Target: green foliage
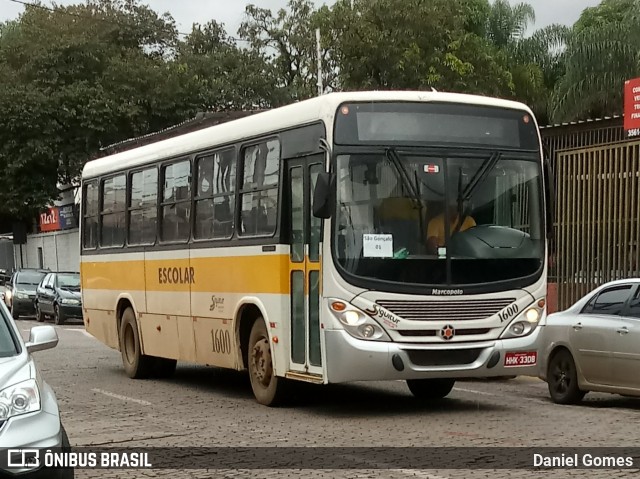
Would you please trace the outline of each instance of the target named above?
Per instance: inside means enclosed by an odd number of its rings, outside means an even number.
[[[553,96],[553,117],[555,121],[568,121],[578,119],[592,118],[622,113],[624,80],[640,76],[640,0],[606,0],[597,7],[585,10],[575,27],[574,32],[565,54],[566,72],[557,82]]]
[[[540,123],[604,115],[620,112],[623,80],[640,75],[640,0],[604,0],[600,6],[585,10],[573,29],[555,24],[528,34],[536,16],[531,4],[494,0],[342,0],[317,9],[311,0],[290,0],[286,9],[275,12],[249,4],[236,41],[216,20],[194,25],[190,34],[181,38],[170,15],[160,15],[138,0],[90,0],[73,6],[28,7],[18,19],[0,24],[0,192],[0,213],[26,218],[58,196],[57,184],[76,183],[84,163],[107,145],[164,128],[186,120],[199,111],[266,109],[315,96],[318,92],[316,29],[321,31],[320,58],[324,91],[375,89],[433,89],[504,97],[523,101],[533,108]]]
[[[318,12],[310,0],[289,0],[288,8],[279,10],[275,15],[268,9],[260,8],[254,5],[248,5],[246,9],[247,18],[242,24],[239,30],[240,37],[249,42],[251,48],[259,60],[270,66],[277,82],[276,87],[281,89],[281,101],[290,102],[308,98],[317,94],[317,52],[315,30],[327,20],[327,8]],[[332,68],[322,68],[328,75],[322,80],[330,86],[333,82]],[[324,66],[328,66],[327,59],[327,47],[323,50]]]
[[[284,103],[283,93],[277,88],[277,78],[273,67],[266,62],[259,52],[252,49],[240,49],[226,33],[223,25],[211,21],[203,26],[194,24],[192,32],[179,46],[176,61],[186,78],[187,86],[200,109],[209,111],[265,109]]]
[[[333,27],[336,32],[335,56],[339,69],[339,85],[346,89],[372,88],[377,89],[424,89],[435,88],[439,90],[503,95],[511,93],[510,75],[505,68],[504,57],[481,35],[488,9],[486,3],[481,1],[437,0],[426,2],[418,0],[379,0],[373,1],[355,0],[353,9],[349,0],[339,0],[333,8]]]

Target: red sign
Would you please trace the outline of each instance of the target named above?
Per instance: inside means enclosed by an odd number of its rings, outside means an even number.
[[[49,208],[44,212],[40,214],[40,219],[39,224],[41,232],[45,232],[56,231],[60,229],[60,219],[58,210],[57,206],[52,208]]]
[[[627,132],[629,136],[640,136],[640,78],[625,81],[624,96],[624,128]]]

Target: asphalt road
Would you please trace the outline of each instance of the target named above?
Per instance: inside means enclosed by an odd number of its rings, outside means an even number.
[[[218,369],[179,364],[174,378],[163,380],[132,380],[126,377],[121,367],[120,353],[110,349],[88,335],[80,324],[56,327],[60,340],[58,348],[34,354],[45,379],[54,388],[60,404],[64,423],[73,446],[130,447],[140,446],[167,447],[265,446],[378,447],[451,446],[504,447],[637,446],[640,400],[600,394],[588,394],[581,406],[558,406],[549,400],[545,383],[533,378],[519,378],[503,381],[460,381],[448,398],[436,404],[424,404],[412,397],[404,382],[359,383],[347,385],[301,387],[291,405],[285,408],[266,408],[255,403],[246,374]],[[637,477],[637,470],[558,470],[552,471],[508,470],[441,470],[385,469],[382,456],[377,469],[313,470],[313,460],[305,470],[78,470],[77,478],[122,478],[155,477],[188,478],[237,477],[330,477],[363,478],[367,477],[439,479],[469,477],[516,478],[523,477]],[[20,320],[17,324],[25,336],[36,321]]]

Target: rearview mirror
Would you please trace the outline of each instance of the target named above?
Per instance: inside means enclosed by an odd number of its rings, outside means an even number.
[[[29,353],[50,349],[56,347],[58,343],[58,337],[55,329],[51,326],[39,326],[31,328],[29,340],[25,345]]]
[[[319,218],[326,219],[330,218],[333,210],[332,192],[335,181],[335,176],[329,173],[323,172],[318,174],[313,199],[313,215]]]

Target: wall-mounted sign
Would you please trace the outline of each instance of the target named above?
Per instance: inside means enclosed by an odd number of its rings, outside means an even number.
[[[53,207],[46,210],[46,211],[40,214],[39,224],[41,232],[45,232],[56,231],[60,229],[58,207]]]
[[[58,207],[50,207],[44,212],[40,214],[39,223],[40,232],[49,232],[62,230],[76,227],[76,222],[74,214],[74,204],[69,204]]]
[[[68,229],[76,227],[76,223],[74,213],[74,207],[73,203],[68,205],[65,205],[58,208],[59,216],[59,221],[60,229]]]
[[[625,81],[624,94],[624,129],[630,137],[640,136],[640,77]]]

